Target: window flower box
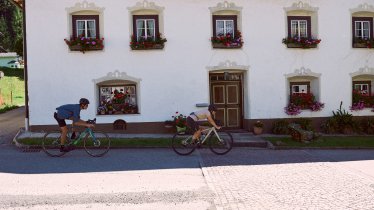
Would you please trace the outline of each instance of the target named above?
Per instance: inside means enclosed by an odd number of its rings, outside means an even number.
[[[287,48],[301,48],[303,49],[316,48],[317,46],[321,41],[321,39],[307,38],[300,38],[297,37],[293,38],[284,38],[281,42],[287,46]]]
[[[68,46],[71,51],[80,51],[83,53],[85,53],[87,51],[93,51],[102,50],[104,47],[103,42],[104,38],[88,38],[81,36],[77,37],[71,37],[69,40],[65,39],[64,40],[65,42]]]
[[[211,37],[211,39],[212,47],[216,49],[230,49],[241,48],[243,45],[242,36],[240,31],[236,31],[234,36],[233,36],[229,33],[228,33],[225,35],[220,35]]]
[[[291,95],[290,103],[284,109],[287,115],[296,115],[300,114],[302,110],[310,109],[312,111],[319,111],[323,109],[324,107],[324,103],[323,103],[316,101],[315,96],[311,93],[295,93]]]
[[[141,37],[137,40],[135,36],[133,35],[132,34],[131,39],[130,46],[132,50],[152,50],[163,49],[164,47],[164,43],[167,42],[166,38],[162,38],[160,33],[155,38],[153,37],[149,37],[145,38]]]
[[[353,40],[353,48],[365,48],[374,49],[374,39],[359,39],[357,38]]]
[[[350,108],[351,111],[357,111],[362,110],[366,108],[371,108],[374,113],[374,95],[366,94],[356,90],[353,90],[352,97],[352,105]]]

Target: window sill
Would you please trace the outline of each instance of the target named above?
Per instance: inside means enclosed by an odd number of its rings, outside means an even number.
[[[142,45],[134,46],[130,46],[132,50],[160,50],[164,48],[164,45],[160,44],[153,44],[151,45]]]
[[[302,44],[296,43],[290,43],[286,44],[287,46],[287,48],[299,48],[304,49],[317,48],[317,44],[315,44],[308,46],[303,46]]]
[[[215,49],[235,49],[242,48],[242,45],[240,44],[232,44],[226,45],[222,43],[212,43],[212,47]]]

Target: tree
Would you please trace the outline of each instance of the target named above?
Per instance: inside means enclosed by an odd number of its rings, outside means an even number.
[[[0,3],[0,46],[9,51],[16,51],[19,55],[23,55],[23,47],[21,47],[23,42],[22,29],[22,11],[17,7],[11,3],[7,0],[1,0]]]

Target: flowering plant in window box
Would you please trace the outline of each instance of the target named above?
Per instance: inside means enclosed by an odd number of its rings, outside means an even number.
[[[354,38],[353,41],[353,47],[356,48],[365,48],[374,49],[374,38],[370,39],[364,38]]]
[[[100,105],[97,109],[98,114],[104,115],[105,113],[106,115],[107,109],[107,108],[104,101],[102,101]]]
[[[366,108],[372,108],[373,113],[374,111],[374,95],[370,95],[370,94],[366,92],[362,92],[357,90],[353,90],[352,95],[352,105],[350,108],[351,111],[357,111],[362,110]]]
[[[157,49],[163,49],[164,47],[164,43],[168,41],[167,40],[166,38],[162,38],[161,33],[157,34],[155,38],[154,37],[150,37],[144,38],[145,37],[140,37],[138,41],[135,36],[136,35],[132,35],[131,38],[130,46],[132,50],[138,50]]]
[[[312,111],[319,111],[323,109],[324,107],[324,103],[323,103],[316,101],[315,96],[311,93],[295,93],[291,95],[291,97],[290,102],[287,107],[284,108],[286,113],[289,115],[296,115],[300,114],[302,109],[309,109]]]
[[[219,34],[221,35],[211,37],[211,41],[213,48],[241,48],[243,44],[241,32],[240,31],[236,31],[233,37],[230,33],[225,34],[227,35]]]
[[[81,35],[79,37],[75,37],[71,36],[69,40],[65,39],[64,40],[65,42],[69,47],[71,51],[80,51],[83,53],[85,53],[85,51],[102,50],[104,47],[103,42],[104,38],[87,38]]]
[[[317,46],[321,41],[321,39],[307,38],[301,38],[297,37],[291,38],[293,37],[289,37],[287,38],[283,38],[282,43],[286,44],[288,48],[301,48],[303,49],[316,48]]]

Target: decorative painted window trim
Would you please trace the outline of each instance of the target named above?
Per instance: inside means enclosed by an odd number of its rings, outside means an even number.
[[[140,85],[141,79],[129,76],[128,76],[126,72],[119,72],[117,69],[113,72],[109,72],[106,76],[93,80],[94,85],[95,89],[95,93],[97,104],[97,114],[101,114],[101,111],[105,110],[105,114],[109,114],[109,110],[117,109],[115,114],[140,114]],[[123,89],[131,89],[135,92],[135,96],[132,92],[125,93],[125,90],[121,91],[119,88],[119,95],[127,97],[130,99],[134,98],[136,106],[132,106],[130,102],[127,105],[123,104],[113,104],[113,100],[109,101],[112,103],[105,103],[105,104],[100,101],[100,87],[114,87],[126,87]]]
[[[350,110],[353,111],[358,111],[366,109],[371,109],[372,112],[374,112],[374,93],[373,95],[374,89],[373,91],[374,83],[374,68],[371,68],[367,66],[366,66],[362,68],[355,72],[350,74],[352,78],[352,105],[350,106]],[[365,94],[355,90],[355,85],[357,85],[358,84],[367,85],[368,87],[368,93]]]
[[[130,35],[131,39],[130,44],[130,48],[133,50],[140,50],[159,49],[164,49],[164,44],[167,40],[162,37],[164,30],[164,20],[163,15],[164,7],[158,6],[153,2],[145,1],[135,3],[135,6],[127,7],[129,14],[129,20],[131,20],[130,25]],[[153,17],[155,20],[155,40],[143,40],[138,42],[137,38],[136,23],[136,19],[139,17]]]
[[[317,48],[317,46],[321,41],[321,39],[318,39],[318,7],[313,7],[306,3],[300,2],[294,3],[289,7],[284,7],[285,14],[286,18],[286,38],[283,38],[282,42],[289,48],[303,48],[301,49]],[[307,22],[307,37],[299,38],[301,37],[291,37],[291,20],[303,20]]]
[[[241,15],[242,7],[235,6],[235,3],[230,3],[227,1],[217,4],[215,7],[208,7],[211,13],[212,33],[211,40],[213,48],[228,49],[237,48],[242,48],[243,42],[241,35],[242,27],[242,19]],[[234,23],[234,35],[231,34],[227,36],[228,35],[216,36],[216,20],[232,20]]]
[[[362,4],[361,4],[356,7],[357,8],[350,9],[350,12],[353,14],[359,12],[369,12],[374,13],[374,6],[370,4],[366,3]]]
[[[323,103],[319,102],[320,88],[320,78],[321,74],[310,71],[312,70],[302,67],[299,69],[295,69],[294,73],[285,74],[286,79],[289,91],[287,95],[288,101],[288,105],[284,109],[285,113],[289,115],[296,115],[300,114],[302,110],[319,111],[323,109],[324,105]],[[299,85],[307,85],[307,93],[292,93],[292,85]]]
[[[104,7],[99,7],[94,3],[89,3],[85,0],[80,3],[76,3],[74,6],[65,8],[67,15],[68,26],[67,33],[69,34],[66,36],[71,38],[69,39],[65,39],[66,44],[69,46],[70,51],[82,51],[80,52],[103,50],[104,47],[103,42],[103,38],[99,37],[104,33],[103,17]],[[83,37],[76,37],[75,32],[73,20],[74,15],[76,17],[80,16],[85,17],[91,17],[96,16],[95,20],[99,22],[96,22],[96,39],[89,39],[90,43],[85,45],[82,48],[81,41],[77,40]],[[86,40],[83,41],[86,43]]]
[[[250,67],[251,66],[245,65],[239,65],[235,62],[233,61],[227,60],[223,62],[221,62],[216,66],[208,66],[205,68],[209,71],[213,71],[230,70],[243,70],[248,71]]]

